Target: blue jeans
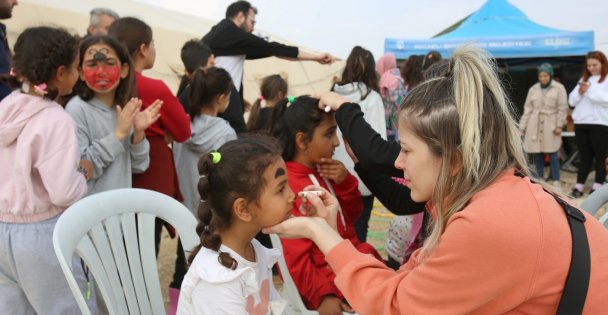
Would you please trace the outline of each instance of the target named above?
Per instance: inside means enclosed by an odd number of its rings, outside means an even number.
[[[551,174],[551,179],[556,181],[560,180],[560,166],[557,152],[552,153],[548,153],[550,162]],[[533,157],[536,169],[536,176],[541,179],[543,179],[544,173],[544,157],[546,153],[533,153]]]

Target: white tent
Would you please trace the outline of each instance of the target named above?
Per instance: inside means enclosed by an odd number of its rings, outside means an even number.
[[[13,45],[19,33],[27,27],[41,25],[51,25],[64,27],[73,32],[83,35],[88,25],[89,12],[92,8],[101,6],[113,9],[121,16],[132,16],[142,19],[152,27],[157,51],[157,57],[154,68],[146,71],[146,75],[163,80],[175,91],[179,81],[178,75],[182,74],[183,68],[179,55],[181,47],[186,40],[202,38],[216,22],[200,17],[175,12],[129,0],[107,0],[102,2],[90,0],[22,0],[14,9],[12,18],[3,22],[7,25],[9,44]],[[285,73],[288,77],[290,94],[294,95],[309,94],[328,90],[331,85],[331,81],[334,76],[339,76],[343,66],[343,62],[337,62],[331,65],[320,65],[315,62],[294,62],[274,58],[247,61],[245,65],[245,73],[243,81],[245,99],[252,102],[259,94],[259,81],[266,75],[277,73]],[[274,41],[291,44],[286,41],[263,32],[265,36]]]

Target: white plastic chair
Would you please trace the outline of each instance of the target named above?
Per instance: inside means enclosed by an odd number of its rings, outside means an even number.
[[[603,185],[602,187],[596,190],[586,198],[583,201],[579,207],[594,216],[598,211],[601,208],[608,202],[608,185]],[[606,210],[604,214],[598,219],[607,229],[608,227],[608,210]]]
[[[81,257],[89,268],[96,282],[110,314],[166,314],[157,269],[154,236],[155,217],[159,217],[173,226],[179,234],[183,247],[187,251],[199,244],[199,237],[195,231],[197,220],[190,211],[177,201],[161,193],[142,189],[118,189],[95,194],[76,202],[61,215],[54,229],[53,242],[55,251],[72,292],[83,314],[91,314],[72,272],[72,258],[74,253]]]
[[[290,310],[293,311],[288,314],[294,314],[311,315],[319,315],[317,311],[307,309],[291,276],[283,255],[281,255],[278,261],[279,267],[283,281],[283,296],[289,303]],[[279,236],[276,234],[270,234],[271,243],[274,248],[279,249],[283,254],[283,248]],[[349,313],[343,312],[344,315],[356,315],[356,313]]]

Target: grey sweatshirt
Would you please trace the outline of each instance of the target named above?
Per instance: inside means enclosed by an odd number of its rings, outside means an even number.
[[[132,173],[142,173],[149,167],[149,142],[145,139],[137,144],[131,144],[131,133],[121,142],[114,134],[117,113],[115,107],[110,108],[96,98],[86,102],[76,95],[67,104],[65,109],[75,122],[77,129],[77,136],[81,158],[92,161],[94,171],[93,179],[88,182],[88,195],[113,189],[126,188],[132,188]]]
[[[191,138],[182,143],[174,143],[173,148],[173,152],[179,181],[180,189],[184,198],[183,204],[192,211],[196,217],[200,201],[200,196],[197,189],[199,177],[197,165],[201,156],[217,149],[226,142],[237,138],[236,134],[228,122],[221,118],[204,115],[198,115],[191,124]]]

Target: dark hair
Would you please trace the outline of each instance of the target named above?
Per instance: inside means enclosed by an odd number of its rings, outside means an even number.
[[[375,62],[373,54],[369,51],[359,46],[355,46],[351,51],[347,59],[345,68],[342,74],[341,80],[336,84],[341,85],[358,82],[362,82],[366,88],[365,94],[361,90],[362,100],[363,100],[369,95],[372,90],[379,93],[378,82],[379,78],[375,68]]]
[[[253,6],[247,1],[236,1],[228,6],[226,12],[225,18],[229,19],[234,17],[239,14],[238,13],[242,12],[245,16],[247,16],[250,9],[254,11],[254,13],[258,14],[257,8]]]
[[[259,135],[248,135],[225,143],[217,150],[221,155],[220,163],[214,164],[210,154],[203,155],[198,163],[198,169],[201,176],[197,186],[201,198],[201,202],[198,208],[198,217],[199,221],[196,230],[200,237],[201,244],[194,249],[188,259],[190,265],[202,246],[218,252],[222,241],[220,236],[213,232],[225,230],[233,223],[233,204],[239,198],[243,198],[249,202],[258,202],[265,184],[263,174],[267,167],[277,161],[280,157],[280,148],[276,140],[270,137]],[[218,260],[224,266],[231,269],[237,269],[237,261],[228,253],[220,252]]]
[[[189,90],[189,104],[190,102],[189,112],[192,122],[200,113],[201,109],[211,104],[215,98],[220,95],[225,95],[231,92],[233,83],[229,73],[225,69],[213,67],[212,68],[206,69],[199,68],[194,73],[191,80],[191,87]]]
[[[188,41],[182,46],[180,56],[186,70],[191,76],[198,68],[204,67],[207,65],[209,58],[212,54],[212,52],[210,48],[200,40],[196,39],[193,39]],[[180,95],[189,83],[190,79],[184,75],[181,79],[176,95]]]
[[[32,86],[44,83],[48,83],[56,76],[57,70],[60,66],[64,66],[69,69],[77,56],[79,39],[62,28],[57,28],[43,26],[39,27],[33,27],[25,29],[19,36],[14,46],[14,54],[12,57],[12,66],[15,76],[8,78],[8,82],[12,87],[16,88],[20,87],[23,81],[27,80]],[[48,87],[47,93],[44,97],[50,99],[54,99],[58,96],[59,92],[56,88]]]
[[[318,108],[318,99],[307,96],[299,96],[288,106],[288,100],[284,100],[275,105],[272,113],[271,122],[271,134],[279,140],[283,150],[282,156],[285,161],[291,161],[295,158],[296,152],[296,148],[295,137],[298,132],[304,132],[312,140],[315,128],[321,124],[327,117],[333,115],[332,113],[327,113]]]
[[[441,60],[442,60],[442,55],[437,51],[432,50],[434,51],[429,51],[424,57],[423,61],[422,62],[422,69],[423,71],[427,69],[433,64]]]
[[[114,38],[106,35],[99,35],[85,38],[80,45],[80,66],[82,69],[85,53],[89,47],[96,44],[103,44],[108,46],[113,49],[117,56],[121,67],[126,63],[129,67],[129,74],[123,79],[121,78],[115,92],[114,103],[122,106],[128,102],[130,98],[136,95],[135,82],[135,78],[133,66],[131,59],[124,45]],[[79,97],[85,101],[88,101],[94,97],[94,92],[82,80],[78,80],[75,89],[75,91]]]
[[[587,68],[587,60],[590,59],[595,59],[599,61],[602,67],[600,77],[599,83],[602,83],[608,73],[608,61],[606,55],[604,54],[600,51],[589,51],[585,57],[585,64],[582,76],[583,82],[587,82],[591,74]]]
[[[141,20],[133,17],[124,17],[114,21],[111,25],[108,31],[108,35],[114,37],[125,45],[131,57],[134,57],[138,51],[139,47],[143,44],[148,45],[152,42],[153,36],[151,27]]]
[[[285,79],[283,79],[280,75],[276,74],[265,77],[262,82],[260,89],[262,98],[267,101],[276,99],[280,92],[285,96],[287,96],[288,85]],[[252,131],[256,129],[260,119],[261,105],[261,99],[258,97],[254,103],[251,108],[249,117],[247,123],[247,130]]]
[[[412,55],[404,62],[401,73],[405,83],[409,90],[415,87],[419,84],[424,81],[423,76],[422,70],[423,56],[419,55]]]

